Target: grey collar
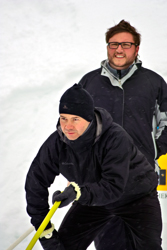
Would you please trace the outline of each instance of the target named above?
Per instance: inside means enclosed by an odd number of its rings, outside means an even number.
[[[127,79],[131,77],[138,68],[138,65],[141,64],[141,61],[138,60],[131,65],[128,69],[124,70],[121,71],[123,72],[116,72],[118,71],[112,68],[111,68],[108,62],[108,60],[105,60],[101,62],[102,69],[101,74],[102,75],[109,78],[111,83],[113,86],[117,86],[121,88],[122,88],[122,86]],[[118,73],[120,73],[120,75],[118,78]],[[119,78],[120,77],[122,78]]]
[[[132,67],[133,67],[134,63],[131,65],[126,69],[121,70],[117,70],[113,68],[110,66],[108,61],[107,60],[106,65],[107,69],[115,76],[119,79],[123,78],[127,73],[128,75],[128,73]]]

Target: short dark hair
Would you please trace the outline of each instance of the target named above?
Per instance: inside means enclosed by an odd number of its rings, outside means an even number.
[[[126,32],[131,33],[134,39],[135,44],[140,45],[141,40],[141,36],[140,33],[138,33],[136,29],[134,28],[136,27],[131,26],[129,22],[122,20],[118,23],[118,24],[108,29],[108,30],[105,35],[106,35],[106,43],[108,43],[110,38],[114,36],[114,35],[122,32]]]

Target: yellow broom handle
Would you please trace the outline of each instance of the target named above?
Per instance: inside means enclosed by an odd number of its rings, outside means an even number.
[[[36,232],[34,236],[27,247],[26,250],[31,250],[37,241],[44,230],[52,217],[55,212],[59,206],[61,202],[61,201],[59,202],[55,202],[54,204],[48,213],[45,218]]]

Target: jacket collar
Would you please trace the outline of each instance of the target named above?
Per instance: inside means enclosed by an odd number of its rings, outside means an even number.
[[[122,86],[127,79],[131,77],[138,68],[141,67],[142,62],[141,61],[137,59],[137,61],[132,64],[129,68],[125,70],[121,70],[121,77],[119,80],[119,72],[111,67],[108,62],[108,59],[101,62],[102,69],[101,74],[101,75],[105,76],[109,78],[111,83],[113,86],[117,86],[121,88],[122,88]]]

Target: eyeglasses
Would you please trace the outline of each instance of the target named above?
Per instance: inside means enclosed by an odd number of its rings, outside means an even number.
[[[134,43],[128,42],[120,42],[122,43],[114,42],[109,42],[108,45],[110,49],[117,49],[119,46],[120,44],[122,48],[125,49],[129,49],[133,46],[132,45],[138,46],[139,45]]]

